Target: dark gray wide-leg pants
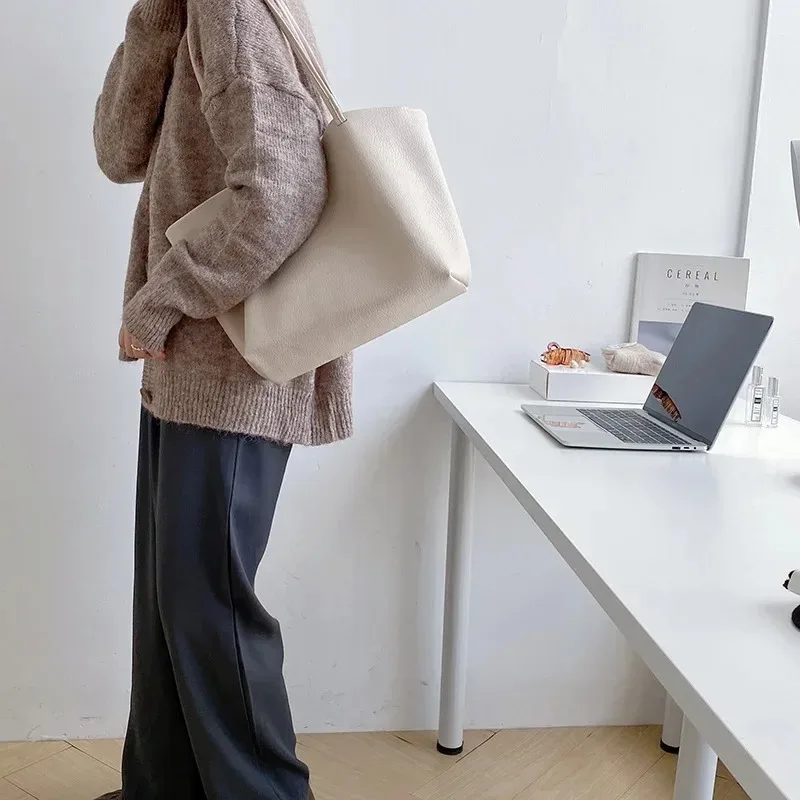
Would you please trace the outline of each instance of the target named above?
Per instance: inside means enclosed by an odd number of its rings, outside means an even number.
[[[283,645],[278,623],[266,613],[253,590],[256,572],[264,553],[290,449],[264,440],[161,422],[142,410],[136,520],[132,707],[123,758],[123,800],[308,800],[308,769],[296,758],[296,742],[283,676]]]

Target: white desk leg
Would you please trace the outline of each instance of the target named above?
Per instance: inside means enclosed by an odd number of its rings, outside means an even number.
[[[457,755],[463,751],[463,735],[465,712],[468,624],[472,542],[473,536],[473,505],[475,448],[455,423],[452,435],[444,623],[438,750],[446,755]]]
[[[684,718],[674,794],[674,800],[712,800],[716,778],[717,756],[707,744],[687,717]]]
[[[661,743],[661,748],[668,753],[676,754],[680,751],[680,746],[683,718],[683,714],[680,708],[670,695],[667,695],[665,705],[664,721],[662,730]]]

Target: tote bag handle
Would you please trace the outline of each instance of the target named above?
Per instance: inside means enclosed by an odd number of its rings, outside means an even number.
[[[338,101],[328,81],[323,67],[284,0],[262,0],[271,12],[283,34],[287,40],[295,56],[316,88],[324,104],[337,124],[344,124],[347,120],[341,105]]]

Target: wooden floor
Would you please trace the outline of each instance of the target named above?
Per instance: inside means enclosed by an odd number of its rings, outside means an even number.
[[[300,737],[300,757],[311,766],[316,800],[578,800],[671,800],[676,759],[660,751],[658,728],[603,728],[469,732],[464,756],[455,759],[435,753],[433,733],[324,734]],[[119,787],[120,741],[77,741],[15,744],[0,744],[0,800],[88,800]],[[747,800],[746,795],[726,771],[720,767],[715,800]]]

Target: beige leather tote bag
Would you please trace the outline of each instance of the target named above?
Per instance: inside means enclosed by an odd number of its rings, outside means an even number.
[[[258,374],[280,384],[321,366],[459,296],[467,290],[470,278],[470,259],[462,230],[423,111],[403,108],[377,108],[344,113],[332,91],[320,63],[283,0],[264,0],[334,119],[322,137],[329,170],[329,199],[317,226],[305,244],[242,304],[218,319],[238,351]],[[170,242],[188,241],[217,216],[229,193],[227,189],[191,212],[166,231]]]

